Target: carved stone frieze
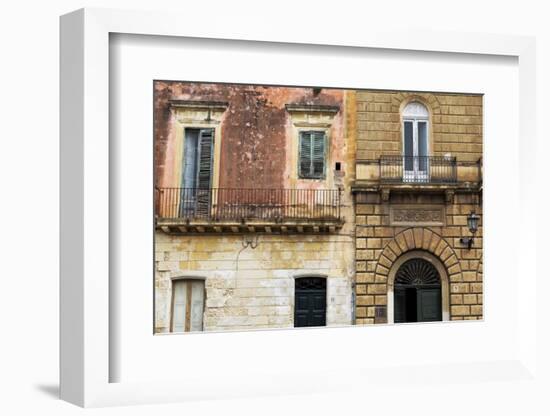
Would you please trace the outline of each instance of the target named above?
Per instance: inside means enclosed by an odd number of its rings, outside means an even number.
[[[445,223],[445,208],[442,206],[392,206],[390,209],[390,224],[399,226],[406,225],[418,225],[443,226]]]

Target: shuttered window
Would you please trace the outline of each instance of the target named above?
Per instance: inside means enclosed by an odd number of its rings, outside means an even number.
[[[203,280],[188,279],[182,280],[174,280],[172,286],[172,332],[191,332],[203,330],[203,322],[205,285]]]
[[[321,179],[325,177],[326,151],[326,134],[322,131],[300,131],[299,148],[299,177],[309,179]]]
[[[189,215],[194,211],[194,215],[208,215],[211,201],[211,188],[213,165],[213,157],[214,129],[210,128],[201,129],[193,128],[186,128],[185,132],[183,168],[181,199],[180,211],[183,216]]]
[[[211,185],[213,150],[213,137],[214,129],[201,129],[199,136],[198,161],[199,163],[197,175],[197,187],[201,189],[208,189]]]
[[[213,153],[214,129],[201,129],[189,128],[185,130],[183,170],[182,185],[186,188],[197,188],[206,189],[210,188],[211,182],[213,163]]]

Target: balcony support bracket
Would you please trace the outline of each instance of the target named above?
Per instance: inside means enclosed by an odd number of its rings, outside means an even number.
[[[454,190],[446,190],[445,193],[445,200],[447,204],[449,204],[453,203],[454,198],[454,194],[455,194]]]
[[[388,202],[390,199],[390,189],[384,188],[382,189],[381,190],[381,198],[382,202]]]

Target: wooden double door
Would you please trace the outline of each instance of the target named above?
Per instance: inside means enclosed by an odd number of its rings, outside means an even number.
[[[441,287],[426,286],[418,285],[409,287],[403,286],[396,286],[394,294],[394,303],[395,307],[394,322],[398,323],[403,322],[419,322],[442,321],[441,292]]]
[[[405,262],[396,273],[394,291],[394,322],[398,323],[403,322],[417,322],[442,321],[442,293],[440,276],[433,264],[426,260],[421,258],[415,258]]]
[[[322,326],[326,326],[326,301],[327,291],[325,278],[315,277],[305,277],[295,279],[295,307],[294,326],[299,327]]]

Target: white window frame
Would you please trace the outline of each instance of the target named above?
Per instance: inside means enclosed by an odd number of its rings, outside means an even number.
[[[418,129],[419,122],[426,123],[426,137],[427,157],[430,153],[430,122],[429,111],[426,105],[419,101],[411,101],[403,108],[402,125],[402,144],[403,166],[403,179],[415,181],[419,180],[424,182],[428,180],[430,167],[428,159],[426,166],[426,170],[420,170],[419,150]],[[410,121],[413,125],[413,170],[405,170],[406,163],[405,146],[405,123]],[[425,108],[427,115],[406,113],[407,107],[416,103]]]

